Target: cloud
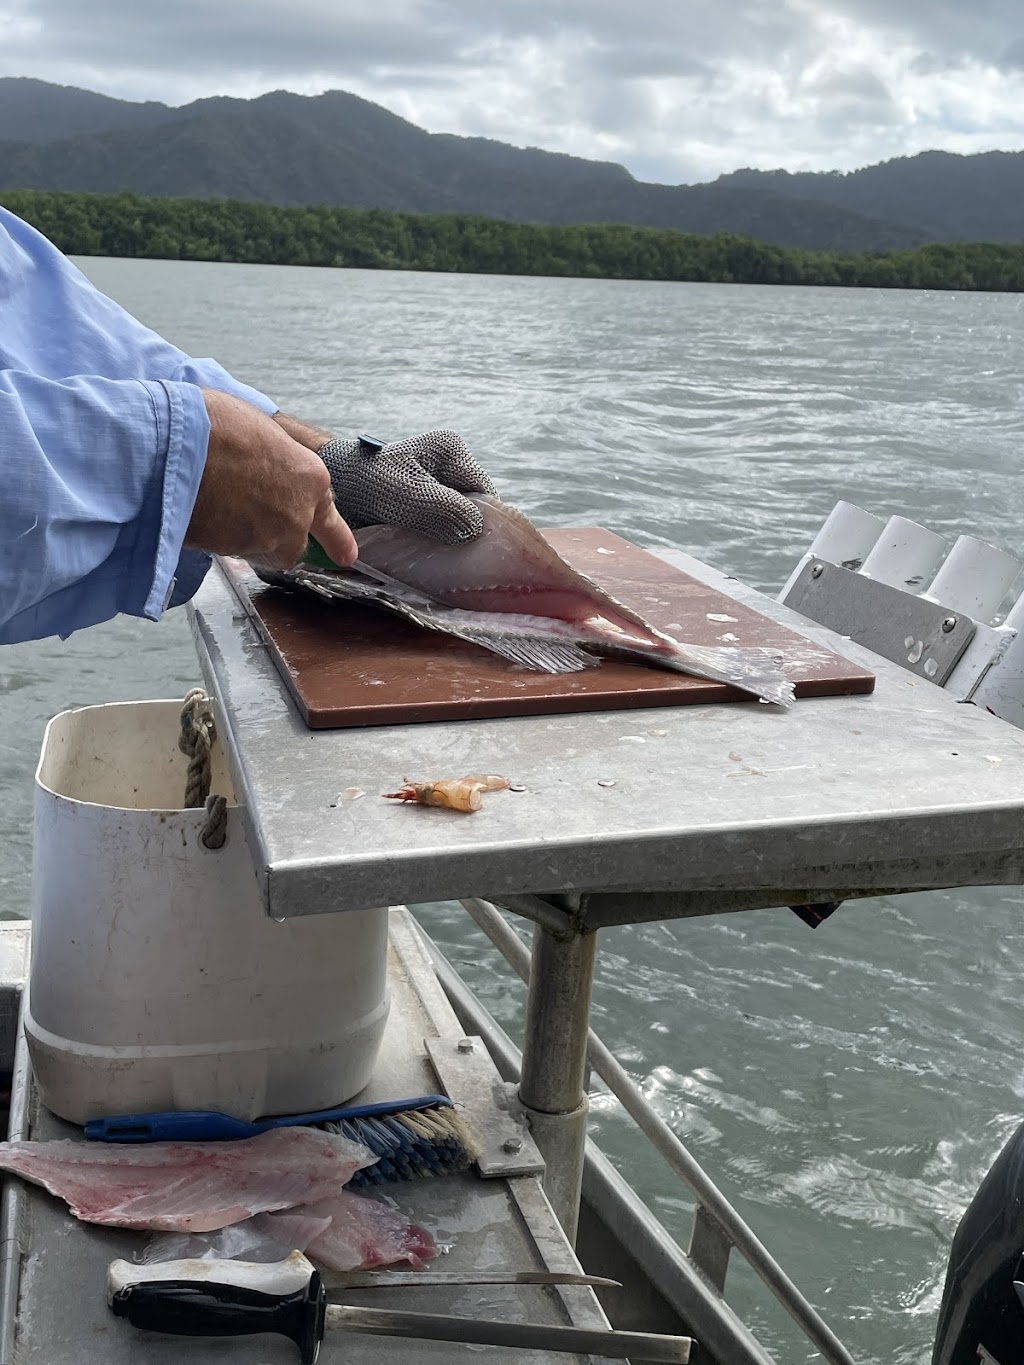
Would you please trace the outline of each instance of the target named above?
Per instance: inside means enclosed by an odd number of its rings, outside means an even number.
[[[713,69],[707,64],[697,60],[689,54],[644,40],[614,44],[596,44],[589,59],[590,70],[594,77],[614,82],[638,79],[689,79],[705,82],[713,75]]]
[[[990,64],[995,63],[1008,41],[1021,32],[1024,25],[1018,0],[864,0],[827,0],[825,7],[869,29],[900,36],[908,42],[932,53]]]
[[[739,166],[844,169],[936,146],[961,151],[1024,147],[1024,19],[1017,0],[967,4],[962,0],[373,0],[183,0],[158,8],[127,0],[0,0],[0,74],[29,75],[134,99],[161,99],[174,105],[215,93],[250,96],[279,87],[313,94],[332,87],[353,90],[432,130],[477,135],[623,162],[638,176],[675,183],[709,178]]]
[[[999,59],[999,66],[1005,70],[1015,70],[1024,69],[1024,36],[1013,39],[1002,52]]]
[[[453,52],[451,33],[424,23],[416,0],[376,0],[370,5],[316,3],[309,0],[222,0],[217,4],[196,0],[177,0],[172,6],[139,6],[135,0],[99,0],[85,7],[73,0],[16,0],[6,11],[15,24],[10,33],[4,32],[4,11],[0,9],[0,33],[4,34],[2,62],[8,71],[19,61],[31,60],[38,47],[46,52],[45,61],[55,66],[85,65],[109,71],[114,80],[137,86],[149,80],[165,89],[217,73],[228,81],[259,79],[277,71],[297,75],[328,70],[357,75],[384,63],[404,62],[418,66],[451,59]]]

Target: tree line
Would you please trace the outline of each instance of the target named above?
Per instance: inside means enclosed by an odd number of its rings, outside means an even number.
[[[417,214],[325,206],[283,207],[244,201],[20,190],[0,194],[0,203],[36,227],[67,254],[355,268],[648,280],[1013,292],[1024,290],[1024,243],[936,243],[908,250],[854,254],[779,247],[729,232],[703,235],[614,224],[538,225],[460,214]]]

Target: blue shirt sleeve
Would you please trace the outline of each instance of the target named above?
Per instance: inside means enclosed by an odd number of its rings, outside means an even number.
[[[164,381],[110,380],[88,376],[56,381],[16,371],[0,371],[0,419],[3,496],[0,514],[0,642],[7,643],[58,634],[62,636],[122,612],[156,620],[170,602],[185,533],[204,464],[194,453],[205,449],[210,421],[198,386]]]
[[[71,632],[123,612],[155,619],[193,594],[209,566],[209,557],[182,547],[204,466],[209,427],[200,386],[226,391],[273,415],[278,406],[262,393],[236,380],[212,359],[194,359],[145,326],[93,286],[50,242],[15,216],[0,207],[0,561],[0,643]]]

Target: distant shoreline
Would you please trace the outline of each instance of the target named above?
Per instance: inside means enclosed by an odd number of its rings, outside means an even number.
[[[846,253],[781,247],[730,233],[701,236],[674,230],[613,224],[539,225],[461,214],[430,215],[316,205],[288,207],[245,201],[50,191],[0,190],[0,204],[38,228],[66,254],[348,268],[679,282],[703,282],[996,292],[1024,292],[1024,243],[937,243],[895,252]]]

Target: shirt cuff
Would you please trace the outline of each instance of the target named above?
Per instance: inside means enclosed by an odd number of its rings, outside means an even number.
[[[205,467],[210,428],[209,417],[199,388],[189,383],[162,381],[148,381],[156,413],[158,449],[166,449],[155,542],[144,535],[138,547],[140,555],[148,557],[149,590],[140,614],[151,620],[157,620],[188,586],[188,582],[177,583],[178,571],[183,559],[183,545]],[[199,563],[189,558],[184,565],[186,578],[199,570]],[[191,588],[193,593],[202,577],[201,573]]]
[[[212,557],[204,552],[193,550],[183,550],[179,559],[175,575],[171,582],[167,605],[168,609],[178,607],[191,600],[201,585],[212,564]]]
[[[227,393],[239,398],[269,415],[273,415],[279,411],[279,405],[260,391],[237,380],[216,361],[208,358],[198,359],[190,358],[177,369],[173,376],[174,381],[192,384],[200,388],[205,387]]]

